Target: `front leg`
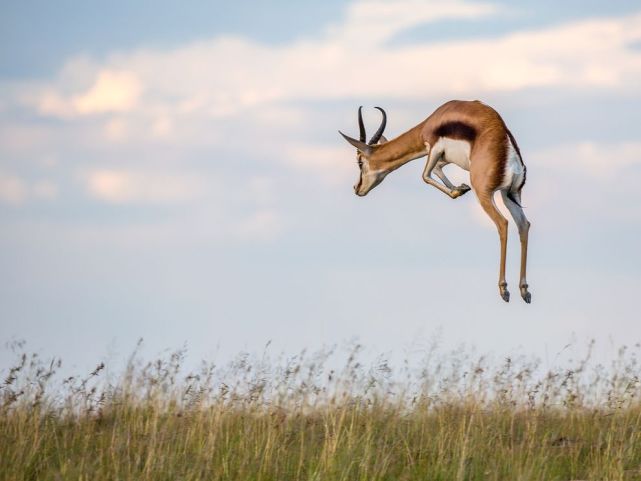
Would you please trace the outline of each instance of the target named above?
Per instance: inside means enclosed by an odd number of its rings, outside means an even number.
[[[443,192],[453,199],[455,199],[463,195],[471,189],[465,183],[455,188],[444,175],[440,167],[436,167],[443,153],[433,155],[428,153],[428,159],[422,177],[426,183],[435,187]],[[442,181],[446,185],[444,185],[431,178],[431,173],[433,170]]]
[[[438,162],[434,168],[433,171],[436,175],[451,192],[458,193],[457,197],[463,195],[472,189],[468,185],[464,183],[457,187],[452,184],[443,171],[442,168],[446,164],[442,162]]]

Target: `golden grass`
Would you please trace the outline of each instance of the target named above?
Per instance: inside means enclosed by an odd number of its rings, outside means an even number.
[[[592,366],[585,360],[566,370],[544,372],[536,362],[508,359],[493,367],[490,362],[458,353],[394,372],[382,359],[367,368],[357,361],[357,348],[340,369],[330,370],[331,352],[274,361],[243,356],[223,368],[205,364],[196,373],[182,373],[183,353],[178,351],[167,358],[145,364],[133,357],[123,376],[103,379],[103,365],[84,378],[57,379],[58,362],[43,363],[35,356],[24,355],[6,372],[0,395],[0,479],[24,480],[470,480],[641,480],[641,411],[636,356],[625,350],[611,367]]]

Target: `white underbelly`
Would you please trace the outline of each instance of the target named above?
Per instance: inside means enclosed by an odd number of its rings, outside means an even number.
[[[456,140],[444,137],[441,137],[435,144],[430,154],[431,155],[442,156],[442,161],[446,163],[452,163],[467,171],[470,171],[470,142],[463,140]]]

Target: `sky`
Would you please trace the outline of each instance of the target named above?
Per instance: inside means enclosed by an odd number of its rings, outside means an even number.
[[[641,293],[641,5],[634,1],[511,1],[437,0],[286,2],[78,2],[3,2],[0,13],[0,342],[25,339],[30,349],[82,366],[127,355],[141,337],[150,353],[185,345],[194,358],[225,358],[241,351],[258,352],[270,340],[274,350],[293,352],[357,340],[372,351],[397,356],[425,345],[436,335],[445,346],[469,345],[488,352],[527,352],[543,357],[594,338],[606,351],[641,341],[638,297]],[[378,105],[387,110],[389,139],[419,123],[446,100],[481,99],[499,111],[519,143],[529,173],[522,200],[531,223],[528,276],[533,302],[527,306],[518,296],[519,240],[513,223],[510,227],[507,276],[513,299],[506,305],[497,294],[498,235],[472,194],[453,200],[421,181],[422,158],[392,173],[364,199],[352,193],[358,174],[354,150],[339,137],[337,129],[357,136],[357,108],[362,104],[370,133],[379,125]],[[457,182],[468,182],[467,174],[450,165],[445,171]],[[0,362],[7,363],[11,353],[2,348]]]

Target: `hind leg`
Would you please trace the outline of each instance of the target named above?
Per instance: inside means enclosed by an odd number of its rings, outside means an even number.
[[[528,239],[530,224],[525,215],[521,206],[508,197],[508,191],[501,191],[502,197],[505,204],[514,220],[517,225],[521,244],[521,255],[520,278],[519,284],[521,296],[526,303],[531,303],[531,294],[528,290],[528,286],[526,278],[527,253],[528,245]],[[520,203],[520,193],[514,193],[513,196],[516,201]]]
[[[509,302],[510,295],[507,289],[507,283],[505,277],[506,252],[508,225],[507,219],[499,212],[493,198],[494,192],[485,185],[477,185],[473,178],[472,184],[477,195],[479,202],[484,210],[496,225],[498,231],[500,242],[500,257],[499,280],[498,286],[500,295],[505,302]]]

